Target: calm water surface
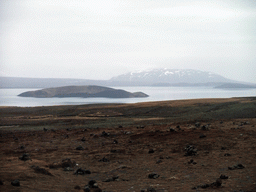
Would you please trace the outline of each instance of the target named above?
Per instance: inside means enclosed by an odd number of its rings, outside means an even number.
[[[152,101],[175,100],[185,99],[208,98],[224,98],[239,97],[256,96],[256,89],[234,89],[230,90],[220,89],[216,89],[208,87],[112,87],[118,89],[123,89],[127,91],[133,92],[142,91],[150,96],[146,98],[125,98],[121,99],[99,98],[43,98],[21,97],[16,96],[23,92],[28,91],[39,90],[37,89],[0,89],[0,106],[29,106],[27,107],[36,106],[66,105],[94,104],[95,103],[132,103]]]

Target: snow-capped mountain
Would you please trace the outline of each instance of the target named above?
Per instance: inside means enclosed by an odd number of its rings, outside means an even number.
[[[214,73],[204,71],[188,69],[168,69],[164,68],[166,69],[155,69],[147,71],[132,72],[124,74],[111,78],[111,81],[116,82],[137,82],[154,84],[163,83],[173,84],[184,83],[194,84],[197,83],[212,83],[235,82],[222,76]]]

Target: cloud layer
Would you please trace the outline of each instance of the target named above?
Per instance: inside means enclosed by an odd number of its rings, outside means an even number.
[[[255,60],[256,24],[256,4],[251,1],[234,0],[196,1],[183,0],[179,1],[151,0],[136,1],[132,0],[113,0],[105,1],[101,0],[87,1],[77,0],[73,1],[65,0],[61,1],[47,0],[11,0],[13,1],[3,0],[0,4],[1,17],[0,22],[1,32],[0,37],[1,45],[0,50],[1,74],[9,76],[38,77],[60,77],[94,79],[108,79],[115,75],[130,71],[161,67],[174,68],[184,68],[197,69],[215,72],[232,79],[252,82],[256,82],[254,73],[256,69]]]

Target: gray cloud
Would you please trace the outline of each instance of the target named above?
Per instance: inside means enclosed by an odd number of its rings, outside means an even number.
[[[0,37],[1,45],[0,49],[1,75],[31,77],[64,77],[94,79],[108,79],[115,75],[130,71],[161,67],[176,68],[190,68],[215,72],[232,79],[252,82],[256,82],[254,75],[256,58],[255,54],[256,48],[255,43],[256,39],[255,28],[256,14],[256,5],[253,1],[245,0],[190,1],[186,0],[178,1],[167,1],[163,0],[155,1],[112,0],[108,1],[97,0],[93,1],[85,1],[79,0],[71,1],[65,0],[61,1],[47,0],[13,0],[9,1],[3,0],[0,4],[1,14],[0,24],[1,32]]]

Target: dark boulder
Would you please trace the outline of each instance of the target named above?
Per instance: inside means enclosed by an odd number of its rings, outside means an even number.
[[[77,149],[75,150],[83,150],[85,149],[81,146],[79,146],[75,148]]]
[[[16,186],[20,186],[20,181],[19,180],[15,180],[11,182],[11,185]]]
[[[53,176],[49,171],[43,168],[41,168],[38,166],[32,166],[33,170],[34,168],[35,173],[40,173],[46,175]]]
[[[81,140],[81,141],[85,142],[86,140],[84,136]]]
[[[194,146],[190,145],[187,145],[185,148],[186,154],[185,152],[185,156],[195,156],[197,154],[197,150]]]
[[[102,182],[106,182],[117,181],[119,178],[119,176],[113,176],[112,178],[108,178]]]
[[[220,179],[228,179],[228,176],[224,175],[222,175],[221,174]]]
[[[74,173],[74,175],[80,175],[91,174],[91,171],[89,170],[85,170],[81,168],[78,168]]]
[[[154,153],[154,149],[149,149],[148,153],[150,153],[148,154]]]
[[[29,155],[30,157],[30,155],[26,153],[23,154],[23,155],[18,158],[21,160],[26,161],[30,159]]]
[[[81,190],[81,187],[77,185],[74,187],[74,189],[79,190]]]
[[[150,173],[148,176],[148,178],[152,179],[156,179],[161,175],[159,175],[155,173]]]
[[[111,135],[110,134],[104,131],[103,131],[101,135],[102,137],[106,137]]]
[[[201,138],[205,138],[207,136],[203,134],[202,134],[198,137]]]
[[[101,162],[109,162],[109,159],[108,159],[104,157],[98,161]]]

